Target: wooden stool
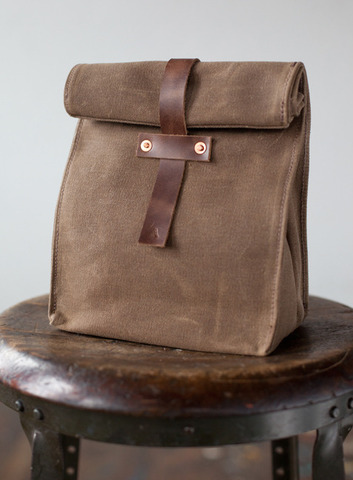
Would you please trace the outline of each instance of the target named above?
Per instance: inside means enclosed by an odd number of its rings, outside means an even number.
[[[32,445],[32,480],[51,480],[76,479],[80,438],[123,444],[146,446],[211,446],[272,440],[273,479],[298,480],[297,434],[318,429],[313,455],[313,480],[344,480],[343,441],[353,425],[353,310],[328,300],[310,297],[310,314],[303,324],[281,344],[274,354],[265,358],[195,352],[92,337],[62,332],[47,324],[47,295],[16,305],[0,317],[0,398],[3,403],[19,412],[22,425]]]

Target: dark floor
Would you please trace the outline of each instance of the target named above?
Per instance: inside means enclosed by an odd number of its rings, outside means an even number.
[[[220,448],[189,448],[169,449],[130,447],[104,444],[88,441],[83,441],[81,455],[79,480],[199,480],[271,480],[271,468],[269,444],[258,444],[239,446],[228,446]],[[16,413],[4,406],[0,405],[0,480],[29,480],[30,450],[26,438],[22,432]],[[300,462],[301,480],[309,480],[311,476],[311,451],[314,438],[313,432],[300,436]],[[347,480],[353,480],[353,435],[346,440],[345,449]]]

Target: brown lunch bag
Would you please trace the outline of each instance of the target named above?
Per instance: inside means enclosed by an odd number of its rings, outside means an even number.
[[[53,239],[52,274],[49,317],[52,324],[63,330],[142,343],[204,351],[267,356],[284,338],[298,326],[306,314],[308,294],[306,212],[310,110],[306,73],[302,62],[201,62],[196,59],[172,59],[168,62],[161,61],[103,64],[78,64],[70,71],[65,88],[65,108],[70,115],[79,118],[58,201]]]

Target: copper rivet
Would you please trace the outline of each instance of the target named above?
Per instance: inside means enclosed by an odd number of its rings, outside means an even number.
[[[152,142],[150,140],[146,139],[142,141],[140,147],[142,151],[147,152],[151,150],[152,146]]]
[[[203,142],[197,142],[194,147],[195,152],[200,155],[204,153],[205,152],[207,148],[205,143]]]

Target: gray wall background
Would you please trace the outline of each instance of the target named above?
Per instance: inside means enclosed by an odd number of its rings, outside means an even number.
[[[63,91],[66,78],[72,66],[78,63],[166,60],[172,57],[197,57],[205,61],[236,61],[259,60],[286,61],[300,60],[305,63],[309,78],[312,106],[311,160],[308,219],[310,290],[312,294],[328,297],[353,305],[353,228],[352,224],[353,126],[353,0],[180,0],[120,1],[64,0],[60,1],[42,0],[1,0],[0,30],[1,88],[0,129],[1,133],[0,206],[1,226],[0,249],[0,310],[26,298],[49,292],[51,240],[55,206],[76,123],[65,111],[63,105]]]

